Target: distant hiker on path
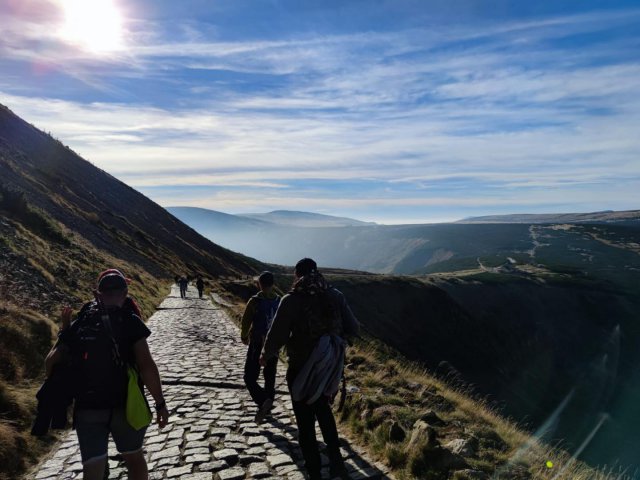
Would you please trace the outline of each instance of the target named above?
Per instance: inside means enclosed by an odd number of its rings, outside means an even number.
[[[199,298],[201,299],[203,298],[203,294],[204,288],[205,283],[201,275],[198,275],[196,283],[197,291],[198,289]]]
[[[180,288],[180,294],[182,299],[185,299],[188,286],[188,278],[187,276],[183,276],[178,280],[178,284]]]
[[[271,410],[275,396],[275,383],[278,359],[276,355],[265,363],[263,370],[264,388],[257,384],[261,369],[260,358],[265,338],[275,315],[281,298],[273,291],[274,277],[272,273],[265,271],[258,277],[258,286],[260,290],[257,294],[251,297],[247,304],[242,318],[241,339],[244,344],[249,346],[244,369],[244,380],[251,397],[258,407],[258,411],[255,418],[257,423],[262,423]]]
[[[167,424],[169,415],[163,395],[159,372],[149,350],[146,339],[152,333],[128,304],[128,286],[125,278],[118,270],[99,276],[95,300],[84,305],[75,320],[71,323],[71,307],[64,307],[61,317],[62,323],[58,341],[45,360],[46,373],[49,378],[57,365],[70,365],[69,376],[74,392],[74,425],[79,441],[84,480],[102,480],[107,463],[108,441],[111,435],[127,466],[129,480],[148,480],[148,471],[142,448],[148,418],[142,420],[128,411],[137,386],[134,380],[130,382],[128,377],[135,368],[139,373],[138,389],[142,390],[144,384],[154,398],[158,424],[161,429]],[[149,414],[146,400],[135,405],[144,412],[143,418]]]
[[[289,293],[283,297],[264,345],[261,363],[265,364],[277,357],[280,349],[286,344],[289,363],[286,377],[291,396],[299,434],[299,443],[310,480],[321,480],[321,459],[315,432],[315,422],[318,421],[327,449],[331,477],[350,478],[341,455],[338,434],[330,403],[337,392],[343,371],[345,339],[358,335],[359,326],[342,293],[327,284],[323,276],[318,272],[316,262],[309,258],[304,258],[295,265],[295,281]]]

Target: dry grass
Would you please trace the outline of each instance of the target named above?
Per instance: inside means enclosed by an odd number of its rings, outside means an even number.
[[[9,478],[9,476],[25,468],[22,460],[16,453],[18,450],[21,436],[10,423],[0,420],[0,463],[3,467],[4,473],[0,471],[0,479]]]
[[[362,342],[351,349],[347,357],[351,364],[347,372],[348,384],[359,388],[358,393],[350,394],[340,417],[341,425],[347,429],[349,437],[354,438],[365,447],[379,460],[389,466],[399,479],[422,478],[435,480],[452,478],[460,480],[467,478],[461,471],[434,469],[432,446],[428,446],[424,438],[411,445],[409,441],[414,423],[430,410],[446,423],[435,427],[440,445],[454,439],[475,437],[479,443],[476,456],[464,458],[470,468],[480,471],[496,479],[594,480],[623,479],[628,478],[618,472],[599,471],[571,458],[566,452],[541,443],[516,425],[502,417],[481,399],[475,398],[465,389],[451,387],[416,364],[403,360],[401,356],[375,342]],[[393,421],[406,431],[406,439],[393,442],[389,437],[390,426]]]
[[[29,433],[36,404],[35,396],[42,371],[43,359],[50,348],[53,336],[53,323],[40,314],[0,302],[0,364],[4,365],[0,373],[0,479],[16,478],[27,466],[37,460],[40,455],[49,448],[53,437],[47,437],[41,440],[32,438]]]

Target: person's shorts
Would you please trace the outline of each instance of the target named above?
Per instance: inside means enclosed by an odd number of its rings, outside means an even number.
[[[75,427],[80,447],[82,463],[86,463],[107,457],[109,434],[113,437],[117,450],[122,454],[130,454],[141,450],[146,431],[146,427],[140,430],[136,430],[128,424],[124,409],[84,409],[75,411]]]

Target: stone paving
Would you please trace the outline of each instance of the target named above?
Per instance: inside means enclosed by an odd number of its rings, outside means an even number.
[[[224,309],[207,299],[198,299],[195,289],[189,288],[187,299],[180,299],[177,287],[173,287],[171,292],[148,322],[152,334],[148,342],[160,371],[171,416],[169,425],[160,431],[154,424],[148,428],[144,446],[151,479],[210,480],[271,479],[301,480],[305,478],[301,455],[297,442],[297,432],[284,380],[284,366],[279,364],[277,387],[278,391],[272,417],[259,426],[253,421],[256,409],[245,388],[242,377],[246,347],[239,341],[239,331]],[[57,449],[28,476],[37,480],[80,479],[82,469],[75,431],[64,435]],[[389,479],[383,467],[367,460],[362,450],[344,443],[342,451],[353,479]],[[109,453],[110,479],[127,479],[126,470],[111,441]],[[326,479],[328,458],[322,454]]]

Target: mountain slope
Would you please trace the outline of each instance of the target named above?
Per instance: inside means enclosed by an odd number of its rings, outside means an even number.
[[[119,268],[132,279],[129,291],[139,302],[145,314],[149,315],[166,293],[166,287],[175,274],[203,275],[209,279],[209,287],[215,288],[217,277],[253,274],[264,267],[261,263],[215,245],[141,194],[81,158],[59,142],[20,119],[6,108],[0,105],[0,366],[0,478],[14,478],[47,447],[47,442],[36,441],[27,434],[34,406],[34,392],[43,372],[43,359],[51,346],[56,327],[56,316],[62,304],[70,304],[76,309],[91,296],[97,273],[108,267]]]
[[[637,367],[640,357],[637,347],[640,337],[640,296],[626,294],[607,282],[570,276],[526,277],[504,274],[482,273],[468,276],[447,275],[418,278],[383,276],[330,276],[331,282],[344,293],[368,334],[441,377],[472,391],[504,416],[514,420],[531,435],[537,432],[550,445],[559,444],[571,454],[585,444],[579,458],[594,466],[619,465],[631,472],[639,467],[637,453],[640,443],[636,434],[640,383]],[[404,380],[390,375],[379,383],[384,392],[389,383]]]
[[[136,262],[157,273],[174,271],[191,263],[197,264],[213,273],[238,272],[252,268],[251,262],[208,241],[135,190],[85,161],[69,149],[15,116],[5,107],[0,112],[0,147],[2,151],[2,182],[6,189],[16,188],[24,192],[30,204],[47,212],[52,218],[71,230],[81,230],[82,235],[96,247],[108,251],[118,245],[120,257]],[[169,260],[178,251],[182,262],[175,265]],[[149,253],[149,247],[153,247],[155,253]]]

